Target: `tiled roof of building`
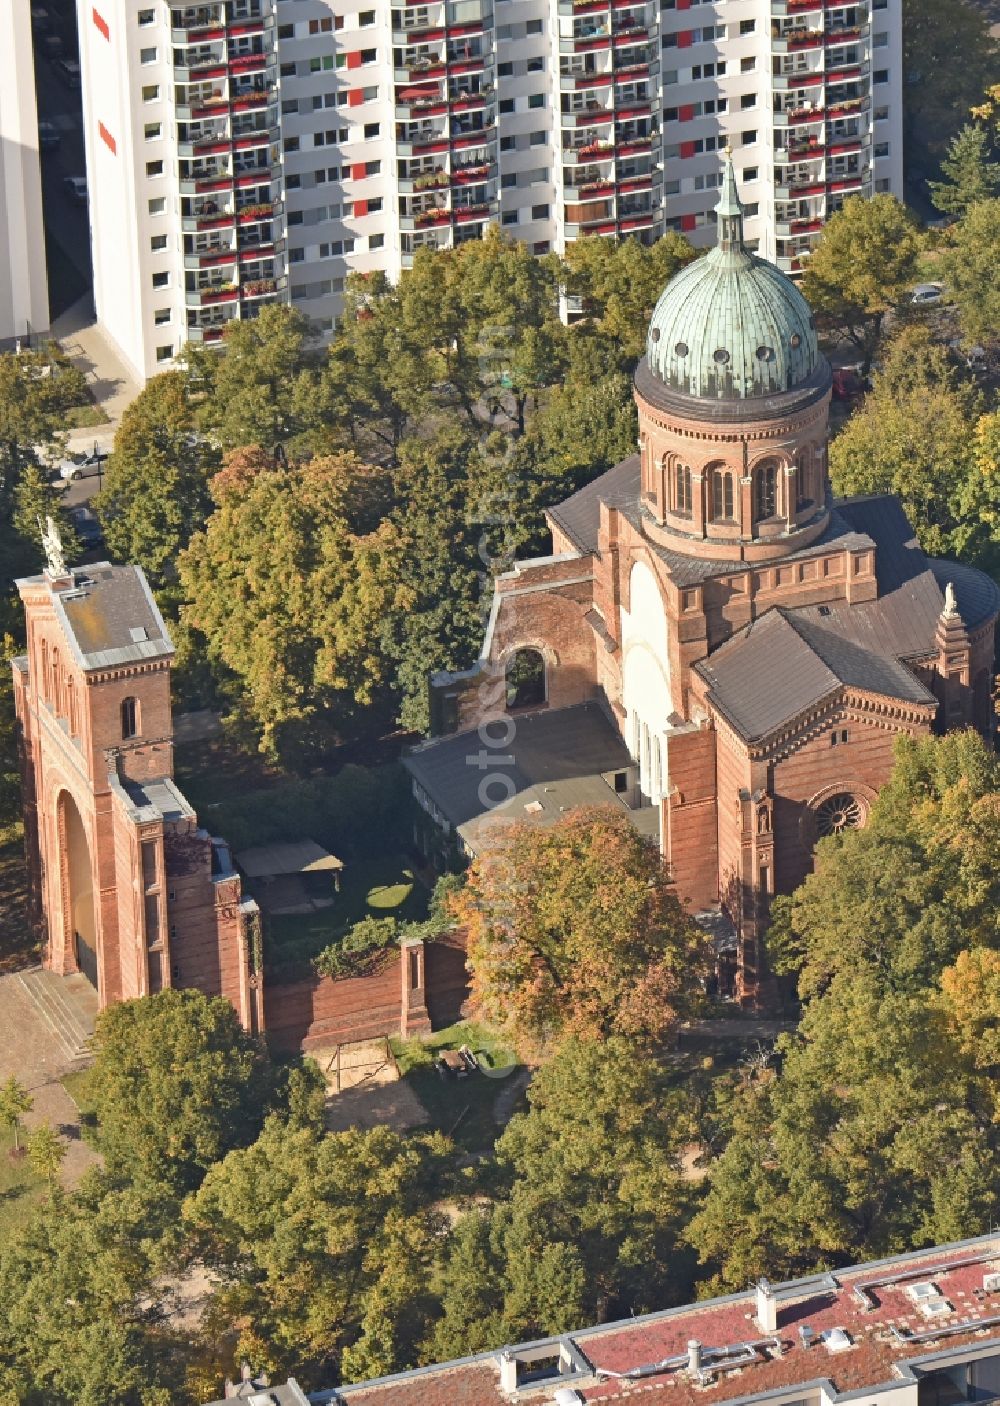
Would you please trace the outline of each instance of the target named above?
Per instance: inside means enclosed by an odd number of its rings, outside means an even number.
[[[755,1291],[591,1328],[542,1343],[497,1349],[467,1359],[310,1396],[313,1403],[342,1403],[346,1406],[500,1406],[513,1400],[549,1404],[558,1387],[573,1388],[585,1402],[663,1401],[672,1406],[704,1406],[713,1401],[754,1401],[765,1395],[835,1401],[850,1393],[901,1393],[900,1400],[912,1401],[915,1378],[946,1365],[949,1352],[968,1362],[971,1349],[981,1349],[983,1358],[1000,1349],[1000,1288],[994,1286],[1000,1264],[1000,1241],[988,1237],[772,1286],[777,1327],[772,1331],[758,1325]],[[562,1357],[563,1373],[520,1383],[515,1396],[500,1388],[500,1358],[503,1351],[531,1366]],[[689,1370],[688,1344],[700,1344],[702,1373]],[[833,1334],[829,1348],[823,1334]]]
[[[71,588],[53,591],[54,606],[78,662],[86,669],[106,668],[173,655],[173,643],[140,567],[101,564],[73,569],[73,584]]]

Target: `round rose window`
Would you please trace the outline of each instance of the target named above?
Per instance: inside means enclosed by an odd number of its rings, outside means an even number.
[[[816,821],[818,833],[822,837],[838,834],[850,829],[860,828],[864,824],[865,814],[863,806],[852,794],[844,792],[835,794],[825,799],[816,809]]]

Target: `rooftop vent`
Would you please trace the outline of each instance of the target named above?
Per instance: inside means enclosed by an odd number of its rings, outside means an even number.
[[[853,1346],[852,1340],[847,1331],[840,1327],[836,1327],[825,1331],[821,1335],[821,1339],[828,1352],[835,1353],[847,1351]]]
[[[816,1338],[815,1330],[809,1324],[804,1324],[799,1327],[799,1336],[802,1347],[808,1349],[814,1345]]]
[[[132,642],[136,643],[144,641],[148,639],[148,634],[145,627],[139,626],[130,628],[130,635]]]
[[[920,1304],[940,1297],[940,1292],[936,1284],[931,1281],[920,1281],[905,1287],[904,1291],[914,1302]]]
[[[920,1313],[927,1319],[934,1319],[945,1316],[954,1311],[951,1303],[943,1297],[938,1297],[921,1302],[919,1306]]]
[[[996,1272],[985,1273],[983,1279],[983,1291],[989,1293],[1000,1291],[1000,1273]]]

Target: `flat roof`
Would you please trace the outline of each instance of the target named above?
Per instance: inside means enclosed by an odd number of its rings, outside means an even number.
[[[281,875],[298,874],[340,870],[344,867],[342,861],[310,839],[304,839],[299,841],[247,848],[235,854],[237,865],[250,878],[263,878]]]
[[[921,1370],[933,1370],[950,1354],[970,1356],[969,1347],[1000,1355],[1000,1289],[983,1287],[987,1277],[1000,1269],[1000,1234],[770,1286],[777,1302],[777,1330],[771,1335],[757,1326],[755,1290],[563,1335],[538,1343],[498,1348],[469,1358],[310,1396],[314,1403],[344,1402],[347,1406],[498,1406],[512,1400],[551,1401],[555,1387],[572,1386],[586,1402],[619,1402],[662,1390],[671,1406],[705,1406],[706,1398],[736,1402],[768,1397],[800,1400],[807,1385],[831,1401],[854,1393],[905,1388]],[[526,1358],[562,1355],[569,1368],[565,1375],[519,1385],[515,1399],[500,1389],[499,1359],[503,1351]],[[916,1284],[932,1283],[944,1310],[927,1318],[910,1290]],[[687,1347],[693,1339],[702,1345],[703,1378],[699,1379],[687,1369]],[[732,1370],[711,1350],[748,1348]],[[820,1335],[840,1329],[842,1349],[830,1351]],[[812,1329],[813,1345],[805,1346],[801,1329]]]

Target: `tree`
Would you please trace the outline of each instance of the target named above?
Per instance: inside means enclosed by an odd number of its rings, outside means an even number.
[[[86,393],[83,374],[65,358],[55,343],[44,348],[0,355],[0,521],[9,520],[14,496],[25,467],[35,462],[36,450],[49,448],[56,442],[63,427],[66,410],[81,401]]]
[[[15,1152],[20,1150],[20,1143],[19,1139],[22,1117],[32,1109],[34,1101],[13,1074],[0,1089],[0,1122],[4,1123],[12,1132]]]
[[[942,256],[942,271],[958,309],[963,336],[968,343],[992,343],[997,340],[1000,323],[1000,289],[995,273],[1000,253],[1000,199],[992,199],[971,206],[953,231],[951,243]]]
[[[568,243],[565,256],[565,284],[567,294],[582,300],[584,310],[596,330],[618,354],[618,370],[630,375],[637,361],[644,355],[647,329],[656,302],[671,278],[699,254],[682,235],[671,232],[648,247],[632,237],[623,241],[600,237],[588,237]]]
[[[29,1134],[27,1141],[27,1156],[34,1174],[47,1181],[51,1192],[55,1190],[59,1171],[68,1151],[66,1143],[52,1127],[44,1123]]]
[[[936,0],[906,0],[903,19],[904,127],[905,158],[909,172],[924,177],[935,175],[939,161],[989,83],[996,81],[998,45],[991,35],[987,16],[968,0],[953,0],[945,7]]]
[[[20,653],[11,634],[5,634],[0,637],[0,825],[5,825],[17,817],[20,811],[21,785],[11,666],[11,660]]]
[[[259,1044],[243,1031],[229,1002],[191,989],[170,989],[150,997],[118,1003],[99,1013],[93,1042],[95,1060],[90,1081],[99,1127],[100,1144],[109,1172],[139,1185],[152,1182],[183,1191],[197,1186],[206,1169],[232,1149],[253,1140],[262,1124],[270,1089],[270,1072]]]
[[[900,331],[887,348],[883,370],[875,375],[874,390],[831,444],[830,461],[834,489],[841,494],[894,492],[899,495],[924,549],[932,554],[953,556],[989,567],[1000,540],[994,520],[1000,475],[987,470],[988,424],[976,430],[983,408],[982,395],[970,378],[961,379],[945,349],[933,343],[926,328],[915,326]]]
[[[678,1153],[692,1130],[683,1099],[654,1061],[637,1057],[633,1045],[616,1038],[604,1044],[570,1039],[536,1075],[528,1094],[530,1111],[516,1115],[497,1144],[498,1166],[509,1179],[509,1189],[491,1209],[474,1208],[460,1221],[440,1276],[443,1313],[428,1350],[432,1360],[478,1351],[501,1342],[524,1340],[683,1301],[690,1287],[689,1266],[678,1248],[691,1193],[680,1174]]]
[[[297,397],[296,388],[307,376],[314,359],[308,348],[308,321],[298,310],[284,304],[264,305],[255,319],[234,319],[227,325],[224,337],[225,355],[219,358],[211,351],[197,348],[188,353],[190,364],[199,381],[208,382],[199,420],[223,449],[255,444],[270,449],[282,444],[293,455],[298,437],[306,435],[313,425],[311,396]]]
[[[941,973],[939,1004],[949,1033],[961,1052],[986,1079],[994,1102],[994,1122],[1000,1119],[1000,991],[1000,951],[991,948],[980,947],[960,952],[954,964]]]
[[[836,978],[867,971],[880,989],[914,996],[935,984],[943,971],[969,943],[1000,947],[1000,883],[991,859],[1000,834],[1000,762],[977,734],[963,731],[938,738],[899,738],[893,774],[877,798],[865,827],[819,843],[814,871],[788,901],[776,906],[776,925],[768,944],[778,970],[797,972],[800,996],[807,1001],[822,994]]]
[[[201,638],[222,685],[233,699],[234,715],[259,738],[262,750],[275,754],[330,739],[357,705],[371,705],[386,675],[378,640],[386,604],[381,592],[372,593],[373,575],[357,570],[369,536],[385,513],[388,500],[386,473],[360,463],[353,455],[341,454],[256,474],[243,491],[222,491],[218,508],[180,558],[180,574],[187,601],[181,617]]]
[[[973,205],[995,197],[1000,189],[1000,164],[992,157],[990,135],[980,123],[967,123],[952,140],[949,152],[941,164],[944,181],[929,186],[934,205],[944,213],[963,217]]]
[[[458,914],[468,927],[474,994],[488,1020],[506,1025],[530,1045],[543,1046],[571,1034],[590,1039],[620,1035],[640,1042],[667,1038],[682,1013],[690,1009],[699,978],[705,973],[706,947],[698,929],[684,914],[656,849],[635,830],[627,816],[606,808],[580,808],[543,829],[526,822],[500,825],[490,843],[473,863],[466,886],[455,900]]]
[[[13,526],[25,544],[29,544],[35,569],[43,563],[42,535],[47,519],[51,517],[56,524],[68,559],[72,560],[79,553],[80,545],[53,484],[36,464],[30,463],[24,466],[14,495],[15,503]]]
[[[294,1129],[272,1118],[256,1143],[213,1167],[186,1212],[208,1265],[222,1278],[214,1297],[218,1320],[241,1328],[237,1352],[269,1372],[294,1372],[303,1384],[328,1387],[340,1380],[385,1374],[412,1365],[434,1308],[427,1281],[441,1244],[442,1221],[431,1207],[451,1148],[441,1137],[401,1136],[384,1126],[317,1137],[311,1129]]]
[[[895,197],[881,194],[869,199],[851,195],[827,223],[820,239],[809,258],[802,281],[802,291],[817,317],[826,327],[850,339],[862,351],[866,373],[872,362],[886,313],[900,301],[916,277],[921,238],[912,217]]]
[[[176,561],[191,535],[202,526],[212,507],[207,485],[219,458],[204,438],[195,433],[195,417],[187,375],[176,370],[153,378],[125,410],[107,466],[103,488],[95,501],[109,550],[116,559],[141,566],[157,592],[176,579]]]

